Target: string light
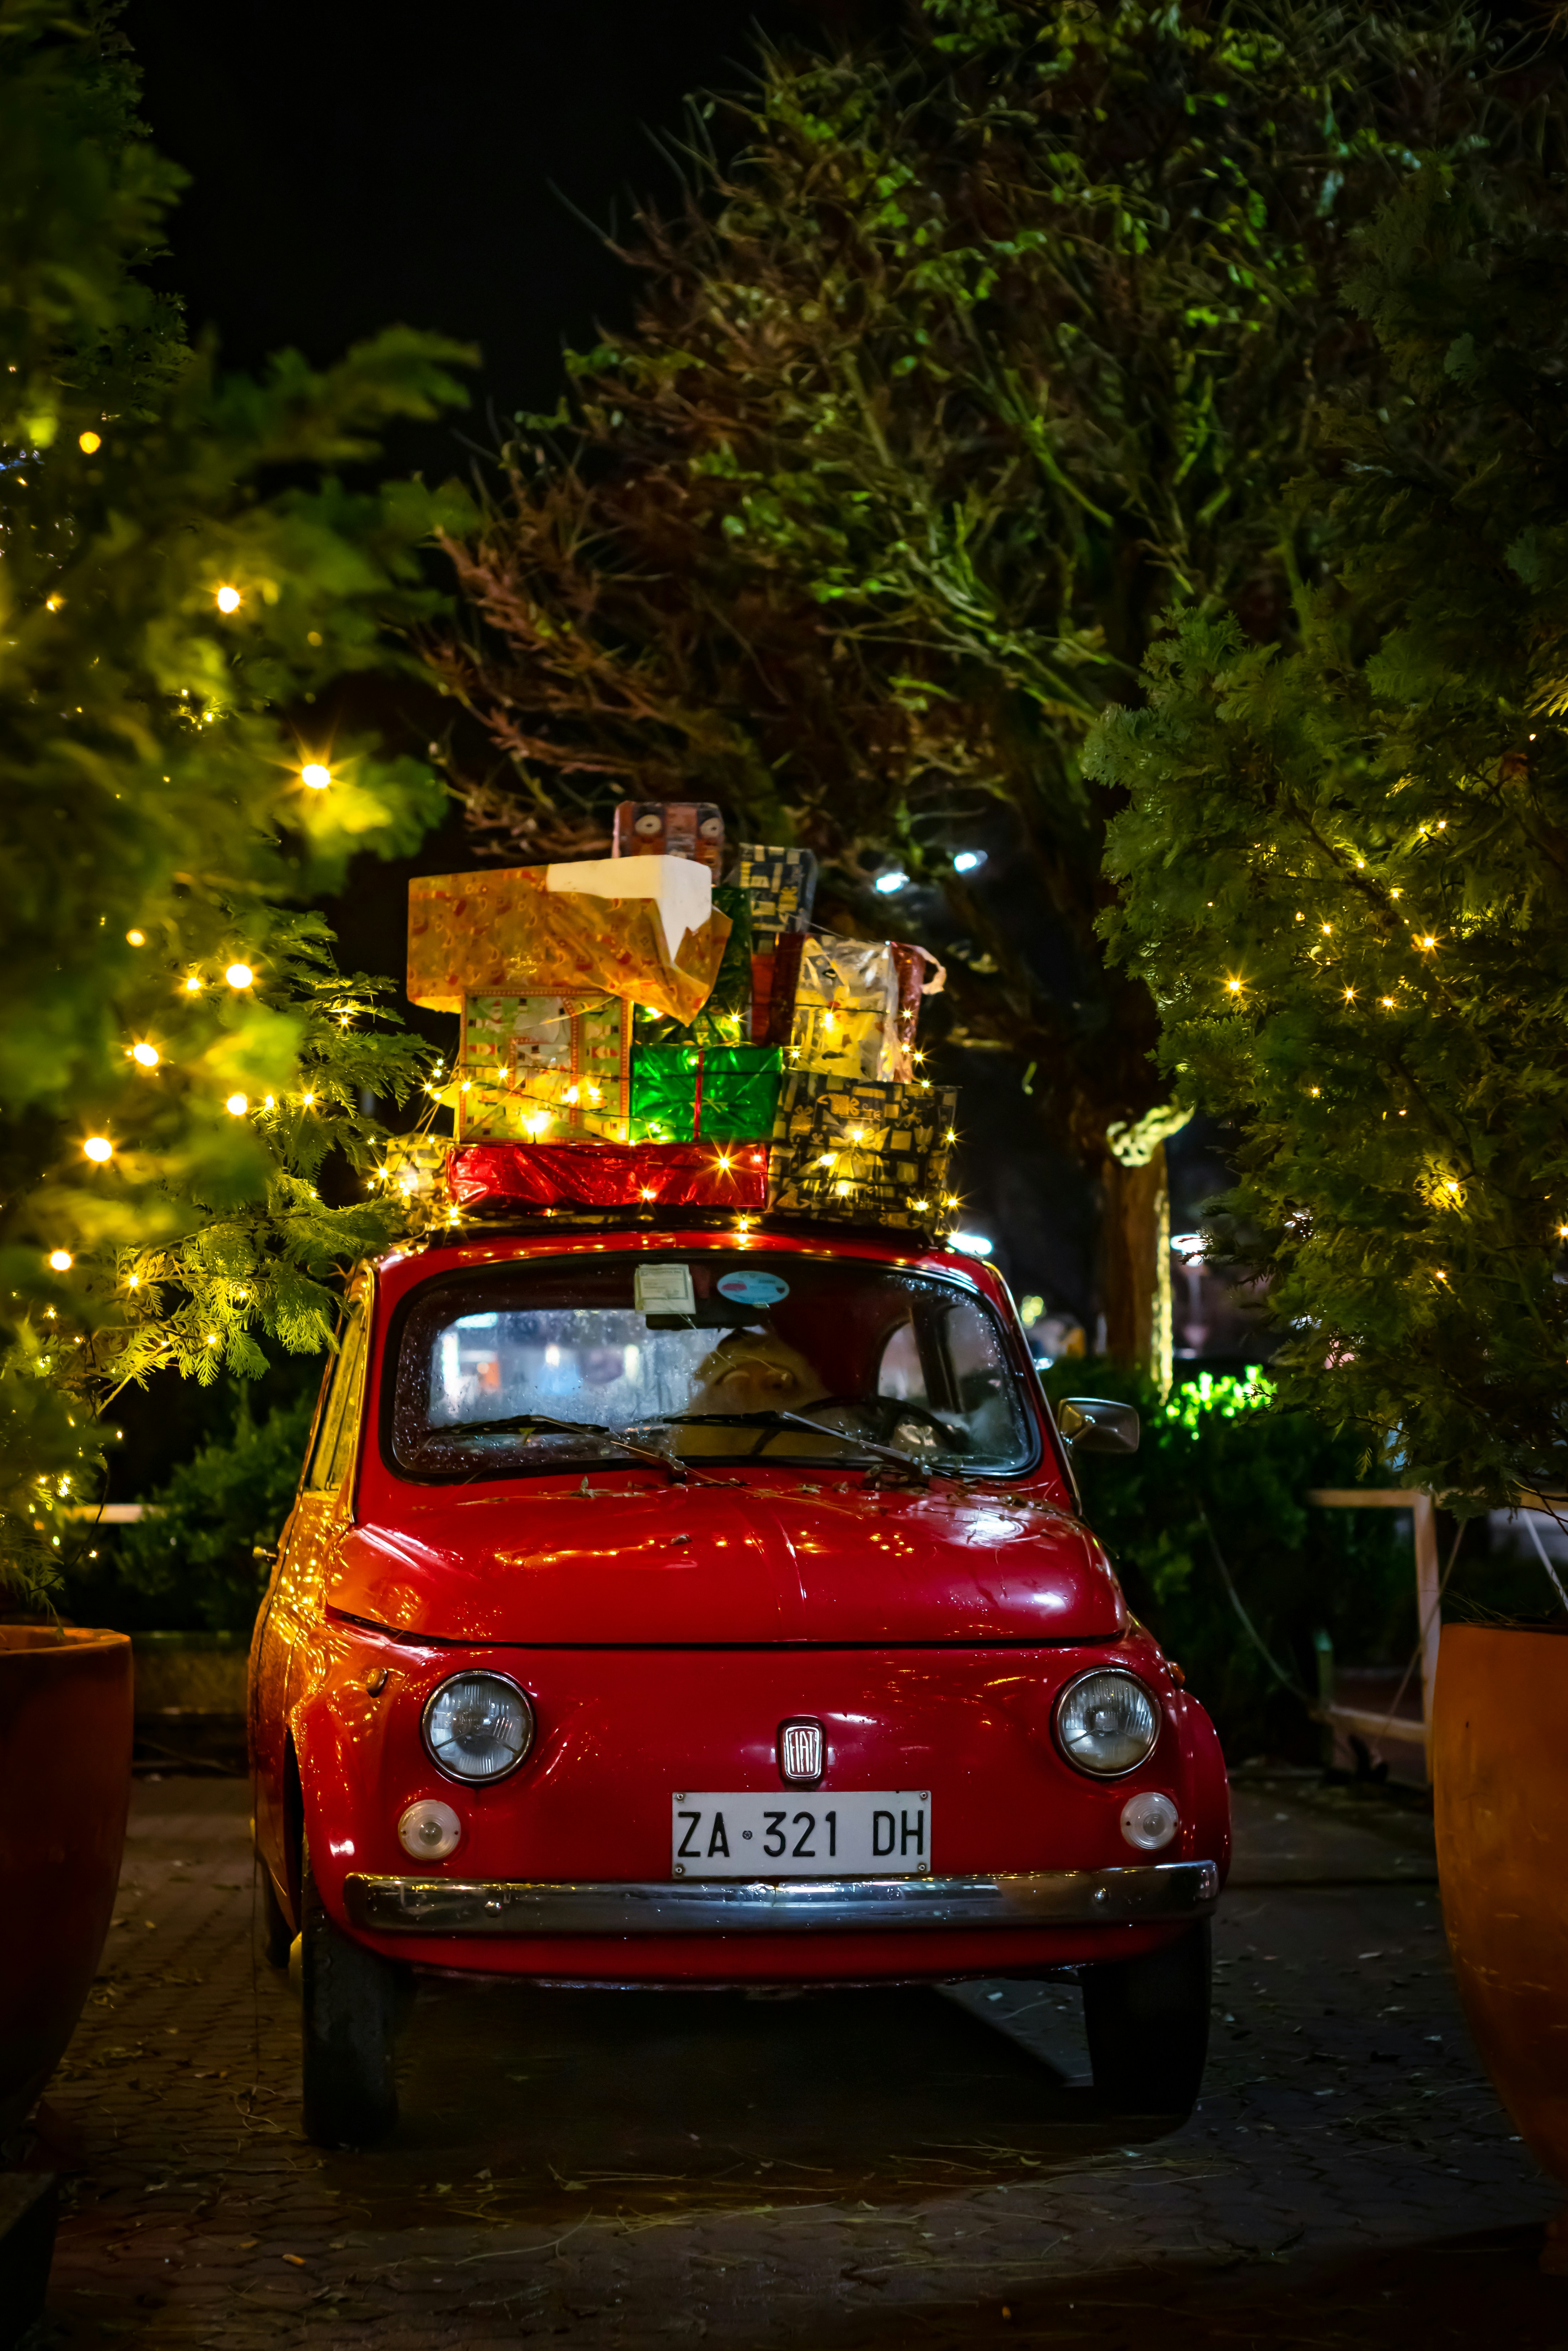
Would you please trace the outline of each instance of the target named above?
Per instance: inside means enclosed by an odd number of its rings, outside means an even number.
[[[51,1269],[58,1273],[70,1270],[73,1260],[71,1253],[63,1249],[57,1249],[50,1253],[47,1261]]]
[[[226,967],[225,977],[231,988],[241,991],[251,987],[255,977],[252,967],[242,962],[236,961]]]
[[[141,946],[146,943],[144,933],[138,929],[132,929],[125,933],[127,943],[136,946]]]
[[[240,593],[234,586],[225,584],[219,587],[215,593],[215,601],[219,610],[225,614],[234,612],[239,606],[242,600]]]
[[[1436,935],[1425,935],[1418,940],[1416,944],[1422,950],[1431,950],[1435,948],[1437,943]]]
[[[324,763],[311,762],[303,766],[300,772],[302,784],[312,790],[323,790],[329,788],[332,779],[329,768]]]
[[[184,983],[184,987],[187,992],[199,992],[203,984],[199,975],[193,973],[188,975]]]
[[[1228,990],[1234,995],[1239,995],[1242,990],[1243,983],[1239,978],[1232,977],[1228,979],[1227,984]]]
[[[78,446],[85,455],[91,455],[97,453],[101,446],[101,436],[95,431],[89,429],[78,434]]]
[[[161,1057],[159,1050],[149,1041],[141,1040],[135,1044],[131,1050],[131,1056],[140,1066],[149,1070],[155,1068],[160,1064]]]
[[[245,1114],[248,1108],[247,1097],[242,1092],[235,1092],[226,1099],[225,1107],[230,1114],[237,1117]]]
[[[1348,1002],[1355,1001],[1356,992],[1354,987],[1346,987],[1343,992],[1343,999]]]
[[[86,1139],[83,1144],[84,1154],[92,1161],[99,1164],[106,1163],[113,1155],[113,1144],[106,1137],[95,1135]]]

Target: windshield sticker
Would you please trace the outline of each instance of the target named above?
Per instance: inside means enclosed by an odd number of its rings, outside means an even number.
[[[716,1283],[717,1291],[727,1299],[742,1305],[761,1307],[771,1306],[789,1295],[789,1282],[776,1275],[762,1270],[728,1273],[721,1277]]]

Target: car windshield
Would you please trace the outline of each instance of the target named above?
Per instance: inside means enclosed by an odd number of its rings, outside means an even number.
[[[965,1285],[868,1260],[790,1254],[621,1253],[516,1262],[432,1280],[414,1293],[397,1340],[389,1431],[393,1467],[414,1477],[472,1479],[632,1459],[620,1441],[685,1461],[869,1465],[891,1455],[935,1471],[1005,1473],[1032,1467],[1038,1443],[993,1311]]]

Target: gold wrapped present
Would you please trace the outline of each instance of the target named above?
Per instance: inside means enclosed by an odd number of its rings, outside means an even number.
[[[630,998],[687,1025],[700,1011],[713,987],[731,927],[727,916],[712,909],[709,870],[685,858],[647,857],[414,878],[410,883],[408,995],[422,1007],[457,1012],[466,997],[594,996]]]
[[[956,1090],[921,1081],[907,1085],[839,1080],[817,1071],[795,1071],[785,1075],[774,1124],[769,1169],[768,1213],[930,1232],[950,1223],[961,1204],[950,1189],[947,1160],[956,1137]]]
[[[627,1141],[632,1008],[622,999],[599,996],[562,995],[472,997],[465,998],[456,1135],[460,1141]]]

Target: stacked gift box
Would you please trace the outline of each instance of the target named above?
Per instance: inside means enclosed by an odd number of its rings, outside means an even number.
[[[936,960],[917,946],[836,937],[810,926],[817,868],[810,852],[744,843],[727,859],[722,816],[710,803],[625,802],[617,812],[612,858],[416,880],[410,887],[409,994],[415,1003],[461,1015],[459,1067],[442,1097],[455,1111],[455,1144],[446,1171],[447,1194],[459,1208],[486,1202],[528,1211],[594,1214],[712,1207],[930,1231],[949,1221],[958,1204],[948,1188],[947,1156],[955,1136],[956,1095],[921,1077],[915,1037],[920,998],[943,984]]]

